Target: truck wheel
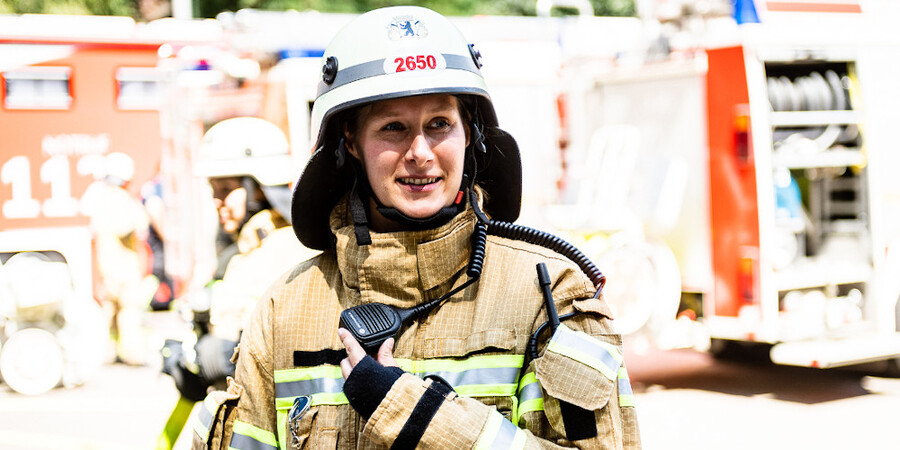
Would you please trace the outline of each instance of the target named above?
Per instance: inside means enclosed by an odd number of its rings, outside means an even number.
[[[62,379],[64,362],[63,353],[53,334],[45,330],[34,328],[28,328],[16,332],[4,343],[0,357],[0,375],[9,387],[22,394],[29,395],[36,395],[44,393],[57,386]]]
[[[649,241],[628,242],[610,249],[597,257],[598,267],[602,267],[609,282],[604,289],[604,298],[613,310],[615,319],[613,324],[617,332],[625,336],[637,333],[640,329],[647,328],[655,335],[675,320],[681,296],[681,278],[677,260],[668,246],[661,242]]]
[[[887,361],[887,367],[885,371],[885,374],[890,377],[896,378],[900,378],[900,357],[896,357]]]
[[[709,353],[716,359],[754,363],[771,364],[771,360],[769,355],[772,345],[767,343],[738,341],[725,339],[712,339],[710,345]]]

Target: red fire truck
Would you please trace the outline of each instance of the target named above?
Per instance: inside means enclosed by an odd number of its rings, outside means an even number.
[[[162,141],[160,135],[156,68],[158,48],[165,43],[211,42],[218,38],[215,30],[194,22],[188,29],[173,20],[141,25],[126,17],[13,15],[0,17],[0,147],[0,347],[0,375],[14,390],[38,394],[62,381],[66,385],[78,384],[100,365],[107,340],[106,323],[97,310],[94,291],[94,263],[91,234],[83,200],[89,185],[101,178],[108,154],[127,155],[133,163],[133,176],[128,187],[137,199],[140,186],[159,170]]]
[[[568,173],[573,187],[587,186],[595,217],[581,220],[583,233],[601,230],[611,217],[631,218],[617,229],[632,231],[618,244],[614,241],[598,259],[609,280],[608,299],[619,304],[629,331],[667,347],[710,344],[715,353],[757,344],[768,346],[774,363],[824,368],[874,361],[894,361],[900,353],[900,286],[896,275],[900,269],[900,182],[894,173],[900,165],[896,136],[900,40],[893,30],[900,12],[891,2],[806,1],[756,1],[752,23],[737,24],[733,16],[666,18],[655,24],[665,39],[652,41],[647,48],[664,41],[663,52],[644,52],[640,58],[625,58],[588,71],[572,70],[576,88],[567,88],[570,147],[568,158],[588,166]],[[674,269],[681,289],[671,290]]]

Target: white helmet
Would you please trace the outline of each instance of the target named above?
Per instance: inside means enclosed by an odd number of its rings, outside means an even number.
[[[113,152],[105,155],[103,162],[103,174],[106,180],[119,186],[123,186],[133,180],[135,169],[133,157],[121,152]]]
[[[513,221],[518,217],[521,197],[521,166],[517,144],[512,137],[498,128],[497,118],[480,71],[480,55],[448,19],[429,9],[409,5],[377,9],[361,15],[341,29],[328,45],[322,58],[322,77],[312,112],[312,136],[316,136],[315,150],[294,189],[292,212],[294,231],[306,247],[324,250],[334,245],[328,218],[334,205],[350,190],[355,178],[335,151],[342,136],[342,112],[377,101],[427,94],[451,94],[460,97],[472,117],[474,158],[473,164],[478,170],[471,177],[489,193],[485,208],[496,220]]]
[[[289,143],[283,131],[276,125],[263,119],[254,117],[238,117],[224,120],[212,126],[204,135],[192,157],[193,163],[193,173],[197,176],[209,178],[241,176],[251,176],[264,186],[286,185],[295,180],[296,173],[292,168],[292,163],[289,151]]]

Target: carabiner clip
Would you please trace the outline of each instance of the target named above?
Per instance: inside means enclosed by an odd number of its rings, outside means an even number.
[[[311,396],[301,396],[295,398],[292,406],[288,413],[288,425],[292,438],[292,443],[299,446],[299,437],[298,433],[299,423],[302,418],[309,409],[311,402]]]

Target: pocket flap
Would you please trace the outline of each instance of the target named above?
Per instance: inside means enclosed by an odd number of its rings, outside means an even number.
[[[584,299],[573,302],[573,307],[577,310],[583,312],[594,313],[610,319],[614,318],[613,317],[611,310],[607,302],[601,298],[594,298]]]
[[[512,329],[496,328],[475,332],[463,338],[441,337],[430,337],[425,340],[425,358],[444,357],[461,357],[472,354],[494,351],[511,351],[516,345],[516,332]]]
[[[549,395],[556,398],[589,410],[596,410],[605,406],[608,401],[616,383],[619,369],[623,361],[621,337],[617,335],[607,335],[591,336],[579,331],[573,331],[564,325],[560,325],[549,342],[543,356],[535,361],[536,377]]]

